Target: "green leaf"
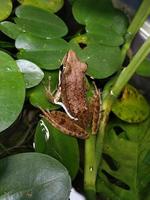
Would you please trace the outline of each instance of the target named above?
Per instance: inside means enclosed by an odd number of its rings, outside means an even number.
[[[15,46],[16,44],[16,48],[21,49],[20,53],[18,55],[19,58],[26,59],[31,61],[35,63],[40,67],[44,69],[52,70],[53,69],[58,69],[60,66],[62,62],[62,60],[69,48],[69,44],[64,40],[60,38],[46,39],[40,38],[27,34],[22,34],[16,39]]]
[[[0,25],[0,30],[9,37],[13,39],[16,39],[19,35],[20,33],[21,35],[22,31],[17,25],[13,23],[8,21],[3,21],[5,22],[1,22]]]
[[[24,199],[37,200],[45,199],[54,200],[58,200],[62,199],[64,200],[68,200],[71,187],[71,183],[70,178],[67,171],[62,164],[53,158],[43,154],[37,153],[21,153],[21,154],[10,156],[1,160],[0,171],[0,200],[12,199],[13,200],[20,200]]]
[[[61,65],[63,59],[67,51],[67,50],[62,49],[64,50],[60,50],[44,51],[46,50],[40,51],[32,51],[22,50],[17,54],[18,59],[25,59],[29,60],[34,63],[38,65],[40,68],[48,70],[52,70],[59,69]]]
[[[47,10],[53,12],[58,12],[56,11],[60,10],[64,3],[64,0],[39,0],[41,1],[37,0],[19,0],[17,1],[24,5],[30,5],[35,6],[39,8],[41,8],[45,10]]]
[[[57,159],[58,160],[67,168],[72,179],[76,176],[79,169],[79,149],[77,141],[77,139],[64,134],[50,125],[46,120],[40,120],[36,129],[35,138],[35,151],[45,153]]]
[[[27,51],[56,51],[63,50],[63,49],[67,51],[67,50],[69,47],[68,43],[64,40],[60,38],[48,39],[41,38],[31,35],[24,33],[22,34],[20,34],[19,37],[17,37],[15,44],[16,48],[19,49],[23,49]]]
[[[150,76],[150,60],[149,59],[145,59],[138,68],[136,72],[137,74],[148,77]]]
[[[0,81],[1,79],[0,89],[0,132],[4,130],[10,126],[17,118],[21,111],[23,106],[25,94],[25,86],[23,77],[21,73],[20,73],[15,61],[7,54],[1,51],[0,52]]]
[[[88,23],[86,27],[86,30],[88,39],[93,40],[93,42],[98,43],[105,45],[112,46],[121,46],[119,45],[123,44],[124,40],[122,36],[117,33],[109,28],[109,27],[102,26],[101,24],[94,22],[95,23],[91,22],[93,23]]]
[[[44,77],[44,73],[43,72],[38,66],[31,62],[27,60],[19,59],[21,60],[18,60],[16,61],[19,68],[22,73],[23,73],[25,82],[26,88],[30,88],[35,86],[39,84],[43,78]]]
[[[149,162],[150,148],[150,118],[145,121],[141,123],[137,124],[129,124],[118,120],[113,121],[109,126],[106,135],[104,148],[103,161],[101,165],[101,169],[99,172],[99,178],[97,182],[97,191],[107,198],[111,200],[144,200],[149,200],[150,194],[149,188],[150,178],[150,166]]]
[[[5,19],[11,14],[12,8],[12,1],[10,0],[0,0],[0,9],[1,7],[0,12],[0,21],[4,20]]]
[[[48,109],[52,110],[57,108],[58,106],[55,105],[49,102],[47,97],[46,96],[45,87],[48,87],[49,83],[49,78],[50,80],[50,84],[52,92],[53,92],[57,89],[58,81],[58,71],[52,71],[50,72],[46,71],[45,70],[44,75],[45,73],[44,78],[41,83],[37,86],[29,90],[28,93],[29,100],[32,105],[36,107],[42,107],[44,109]]]
[[[116,101],[113,105],[112,110],[113,112],[116,116],[124,121],[126,121],[132,123],[136,123],[140,122],[144,120],[149,116],[150,110],[149,105],[145,98],[132,86],[128,84],[127,84],[120,99],[116,100]]]
[[[67,27],[63,21],[57,16],[54,14],[47,11],[42,10],[42,9],[31,6],[19,6],[16,10],[16,12],[15,12],[18,18],[15,19],[16,24],[23,30],[23,32],[31,33],[36,36],[49,39],[51,38],[55,38],[60,37],[66,35],[67,31]]]
[[[121,12],[118,10],[113,8],[110,0],[103,0],[99,1],[95,0],[91,1],[92,0],[85,0],[79,1],[81,0],[76,0],[73,6],[73,14],[75,18],[79,23],[90,26],[91,24],[93,28],[93,25],[97,22],[103,26],[108,27],[117,33],[121,35],[124,35],[127,29],[128,23],[127,17]]]

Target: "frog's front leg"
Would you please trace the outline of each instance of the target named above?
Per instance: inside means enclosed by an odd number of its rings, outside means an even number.
[[[60,130],[62,132],[68,135],[76,137],[81,139],[85,139],[88,138],[89,135],[88,134],[83,128],[76,124],[74,120],[70,119],[67,115],[68,114],[58,111],[46,111],[40,108],[43,114],[42,116],[50,123],[56,128]]]
[[[61,95],[61,87],[58,87],[57,91],[56,88],[52,93],[51,88],[50,80],[51,82],[51,77],[49,77],[48,82],[48,86],[46,86],[48,87],[44,86],[45,90],[45,94],[49,102],[56,104],[58,103],[56,102],[59,102]]]
[[[99,126],[99,124],[101,116],[101,104],[102,106],[101,101],[100,89],[99,91],[97,87],[94,82],[94,85],[95,89],[94,94],[92,98],[91,105],[90,104],[92,115],[92,134],[96,134],[98,130]]]

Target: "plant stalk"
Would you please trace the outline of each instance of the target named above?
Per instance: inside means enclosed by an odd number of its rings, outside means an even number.
[[[150,0],[143,0],[141,3],[141,4],[133,19],[128,28],[126,36],[126,41],[122,49],[122,61],[124,61],[126,54],[130,46],[132,41],[136,34],[142,26],[150,13]]]
[[[95,146],[96,136],[91,134],[89,138],[85,141],[85,151],[84,174],[84,187],[86,198],[88,200],[95,200],[96,198],[96,190],[95,186],[97,173],[96,166],[95,150]]]

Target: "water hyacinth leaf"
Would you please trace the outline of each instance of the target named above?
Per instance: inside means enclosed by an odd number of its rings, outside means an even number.
[[[150,75],[150,59],[145,59],[138,68],[136,72],[138,74],[142,76],[144,76],[149,77]]]
[[[25,59],[29,60],[34,63],[38,65],[41,68],[47,70],[52,70],[59,69],[60,67],[65,54],[66,54],[67,50],[63,49],[64,50],[60,50],[44,51],[46,50],[38,51],[32,51],[22,50],[17,54],[18,59]]]
[[[149,163],[150,141],[150,136],[149,138],[150,130],[150,117],[148,119],[141,123],[133,124],[129,124],[120,120],[115,120],[110,123],[108,127],[105,139],[105,143],[103,152],[104,154],[103,160],[101,164],[101,170],[99,170],[99,174],[97,182],[97,192],[101,193],[103,197],[107,198],[111,200],[143,200],[143,195],[145,200],[149,200],[150,194],[149,188],[150,176],[149,177],[150,171]]]
[[[61,9],[64,3],[64,0],[39,0],[41,1],[37,0],[19,0],[17,1],[23,5],[29,5],[36,6],[36,7],[44,9],[55,13],[56,12]]]
[[[140,122],[144,120],[149,116],[150,110],[148,103],[144,97],[132,86],[128,84],[127,84],[121,96],[121,98],[116,101],[113,106],[112,109],[113,112],[116,116],[124,121],[131,123],[136,123]]]
[[[72,179],[75,178],[76,175],[79,169],[79,149],[77,141],[77,139],[70,136],[64,134],[50,125],[47,121],[42,119],[38,124],[36,129],[35,138],[35,149],[37,152],[41,152],[49,155],[57,159],[58,160],[67,168]]]
[[[70,178],[66,169],[62,164],[53,158],[49,156],[43,154],[37,153],[23,153],[7,157],[1,160],[0,171],[1,171],[0,182],[0,199],[3,200],[9,199],[16,200],[16,199],[21,200],[21,199],[32,200],[36,199],[37,200],[45,199],[54,200],[60,200],[58,199],[68,200],[71,188],[71,183]]]
[[[15,39],[19,36],[18,35],[22,33],[22,31],[17,25],[13,23],[8,21],[3,21],[5,22],[1,22],[0,25],[0,30],[9,37],[13,39]]]
[[[20,70],[23,74],[24,76],[25,84],[26,88],[30,88],[35,86],[39,84],[43,78],[44,76],[44,74],[42,70],[35,64],[27,60],[21,59],[16,61],[18,66]]]
[[[64,40],[60,38],[47,39],[41,38],[25,33],[21,34],[17,38],[15,42],[15,45],[17,49],[23,49],[27,51],[50,51],[63,50],[63,49],[67,51],[67,50],[69,47],[68,43]]]
[[[0,0],[0,9],[1,7],[0,12],[0,21],[2,21],[7,18],[9,18],[7,17],[11,14],[12,8],[12,1],[11,0],[7,0],[3,1],[5,0]]]
[[[25,94],[25,86],[23,77],[21,73],[20,73],[16,63],[9,55],[1,51],[0,52],[0,81],[1,79],[0,89],[0,132],[4,130],[10,126],[17,118],[21,111],[23,106]]]
[[[18,26],[25,32],[31,33],[36,36],[44,38],[55,38],[63,36],[67,34],[67,27],[63,21],[57,16],[54,14],[36,7],[30,6],[19,6],[16,10],[17,19],[16,17],[15,20],[15,21]]]
[[[28,94],[29,100],[32,105],[36,107],[42,107],[44,109],[48,109],[52,110],[57,108],[59,106],[53,105],[55,104],[50,103],[46,95],[46,92],[45,87],[49,88],[48,87],[50,83],[51,91],[54,93],[56,91],[58,83],[58,71],[49,71],[51,72],[45,71],[44,74],[44,78],[41,83],[37,86],[33,88],[29,89]]]
[[[79,1],[81,0],[76,0],[73,6],[73,14],[75,18],[79,23],[90,26],[90,24],[93,24],[94,26],[95,21],[97,24],[97,22],[103,26],[108,27],[117,33],[121,35],[123,35],[125,34],[127,29],[128,23],[127,17],[120,11],[114,8],[113,9],[112,2],[108,0],[95,1],[97,0],[92,1],[88,0]]]
[[[87,27],[86,25],[86,30],[88,39],[93,41],[93,42],[102,44],[110,46],[121,46],[119,45],[123,44],[124,40],[122,36],[118,34],[114,31],[112,30],[108,27],[102,26],[101,24],[94,22],[96,23],[88,23]]]
[[[106,12],[112,12],[113,8],[110,0],[105,1],[107,0],[95,1],[97,0],[92,1],[88,0],[84,0],[80,1],[81,0],[76,0],[74,4],[73,5],[73,14],[76,20],[80,23],[86,25],[87,21],[92,18],[93,19],[99,18],[101,12],[105,13]],[[94,19],[93,21],[95,21]]]

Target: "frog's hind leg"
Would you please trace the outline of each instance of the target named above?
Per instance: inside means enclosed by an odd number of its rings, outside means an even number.
[[[92,134],[96,134],[98,130],[99,126],[99,124],[101,116],[101,109],[102,111],[101,107],[102,109],[101,96],[100,91],[97,87],[95,83],[93,83],[95,88],[95,90],[92,100],[91,104],[92,106],[91,105],[92,113]]]
[[[41,110],[43,114],[42,117],[43,117],[56,128],[60,130],[62,132],[68,135],[82,139],[84,139],[88,138],[89,135],[88,134],[85,130],[74,122],[75,121],[71,119],[66,115],[68,114],[58,111],[48,111],[48,110],[46,111],[40,108],[40,110]]]

